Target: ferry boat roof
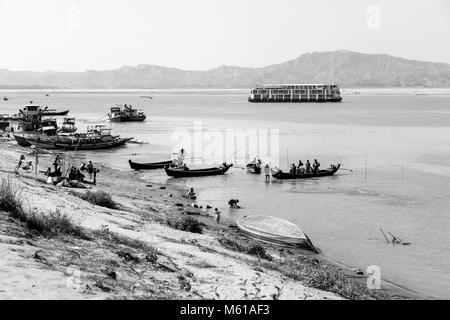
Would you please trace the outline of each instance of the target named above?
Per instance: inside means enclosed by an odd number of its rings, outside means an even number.
[[[339,86],[336,84],[326,84],[322,83],[320,84],[302,83],[297,83],[293,84],[260,84],[255,86],[258,87],[276,87],[293,86]]]

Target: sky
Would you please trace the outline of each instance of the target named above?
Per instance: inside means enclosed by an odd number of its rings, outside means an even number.
[[[450,63],[450,0],[442,0],[232,0],[0,0],[0,67],[12,70],[55,71],[84,71],[89,69],[102,70],[112,69],[127,65],[152,64],[191,70],[206,70],[224,65],[260,67],[293,59],[304,53],[343,49],[366,53],[385,53],[409,59]]]

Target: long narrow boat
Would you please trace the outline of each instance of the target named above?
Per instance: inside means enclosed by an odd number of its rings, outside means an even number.
[[[70,150],[101,150],[110,149],[118,147],[123,146],[132,138],[117,138],[111,141],[102,141],[99,139],[92,139],[90,142],[89,139],[72,140],[66,141],[57,141],[53,144],[55,149]]]
[[[100,139],[61,139],[57,137],[51,137],[35,139],[34,137],[23,137],[14,135],[15,138],[19,145],[26,147],[33,145],[39,148],[45,149],[74,150],[79,150],[77,151],[86,150],[102,150],[115,148],[123,146],[129,141],[134,138],[116,138],[112,140],[104,141]]]
[[[222,175],[226,173],[233,165],[234,164],[230,164],[224,166],[218,167],[199,169],[190,170],[186,168],[174,168],[166,167],[164,168],[168,176],[179,178],[177,177],[196,177],[209,176]]]
[[[339,169],[341,165],[337,164],[338,165],[333,165],[329,168],[324,170],[320,170],[316,173],[294,174],[288,173],[284,173],[280,171],[276,171],[272,170],[272,176],[277,179],[301,179],[316,178],[320,177],[331,176],[335,174]]]
[[[239,229],[243,234],[254,239],[261,241],[279,245],[281,246],[294,247],[312,250],[316,252],[317,251],[306,234],[296,225],[284,219],[270,216],[248,216],[236,222]]]
[[[147,163],[137,163],[130,160],[128,161],[131,168],[131,169],[138,170],[146,170],[157,169],[161,169],[165,167],[170,166],[173,162],[172,160],[159,162]]]
[[[44,111],[43,110],[43,115],[46,116],[66,116],[69,112],[69,110],[62,111],[58,111],[55,109],[48,109]]]

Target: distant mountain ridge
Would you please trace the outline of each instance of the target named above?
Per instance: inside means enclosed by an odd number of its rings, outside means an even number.
[[[274,83],[336,83],[343,87],[450,87],[450,64],[409,60],[384,54],[368,54],[339,50],[340,51],[307,53],[289,61],[260,68],[251,68],[231,66],[223,66],[205,71],[188,71],[174,68],[152,65],[125,66],[118,69],[103,71],[90,70],[83,72],[48,72],[10,71],[6,69],[0,69],[0,87],[35,87],[85,89],[152,89],[199,88],[250,88],[257,84]]]

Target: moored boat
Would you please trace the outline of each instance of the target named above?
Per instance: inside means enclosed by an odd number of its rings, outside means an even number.
[[[64,118],[64,121],[61,127],[60,131],[62,132],[69,133],[73,133],[77,131],[77,129],[75,125],[75,118]]]
[[[335,174],[339,169],[341,165],[337,164],[338,165],[333,165],[329,168],[324,170],[319,170],[319,171],[315,173],[293,174],[289,173],[285,173],[280,170],[278,171],[272,170],[272,177],[278,179],[301,179],[316,178],[320,177],[331,176]]]
[[[261,168],[262,164],[261,160],[255,161],[257,160],[254,160],[246,165],[246,168],[248,172],[256,174],[261,174]]]
[[[145,113],[136,109],[132,108],[132,106],[130,105],[125,104],[122,106],[118,105],[118,106],[110,108],[110,112],[108,115],[110,119],[111,122],[139,122],[143,121],[147,118],[146,117]]]
[[[131,169],[138,170],[144,170],[161,169],[165,167],[170,166],[173,162],[172,160],[159,162],[147,163],[138,163],[134,162],[131,160],[128,161],[131,168]]]
[[[54,149],[73,150],[99,150],[110,149],[118,147],[123,146],[133,138],[116,138],[112,140],[108,140],[106,141],[99,136],[97,137],[88,137],[90,136],[83,137],[69,136],[66,138],[58,138],[54,143]]]
[[[317,251],[305,233],[296,225],[284,219],[270,216],[250,216],[241,219],[236,222],[237,226],[242,233],[247,236],[260,241],[271,243],[283,246],[307,249],[317,252]]]
[[[226,173],[233,165],[234,164],[224,164],[223,166],[217,167],[198,169],[191,170],[185,167],[175,168],[166,167],[164,168],[168,176],[175,177],[196,177],[209,176],[222,175]]]
[[[43,112],[44,116],[66,116],[69,112],[69,110],[62,111],[58,111],[55,109],[48,109],[44,111]]]
[[[27,139],[27,137],[23,135],[13,134],[14,137],[18,145],[24,147],[29,147],[33,144]]]

